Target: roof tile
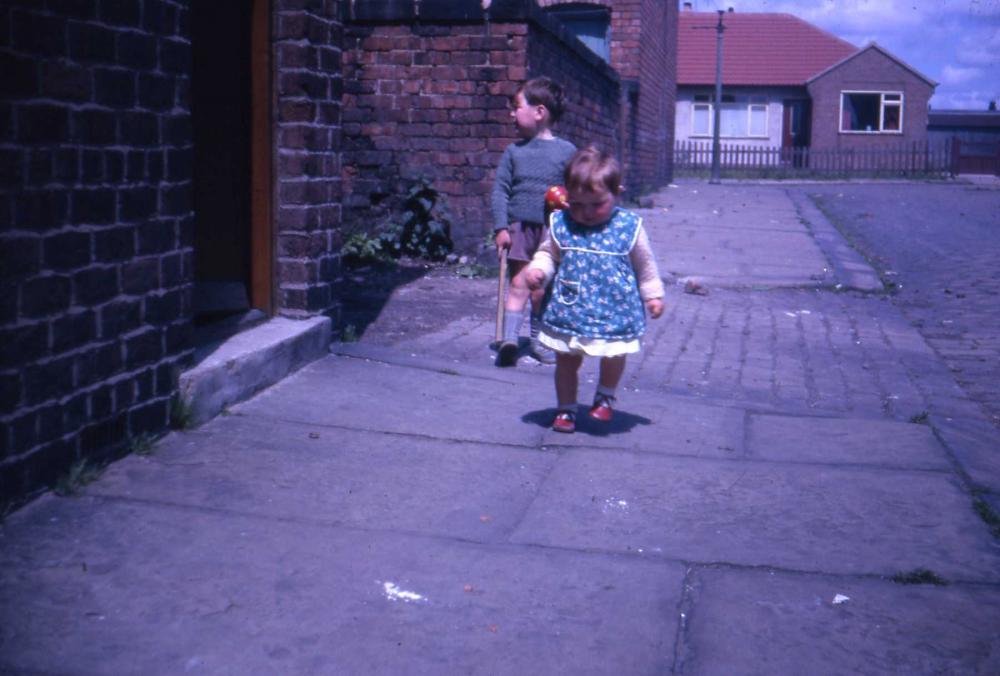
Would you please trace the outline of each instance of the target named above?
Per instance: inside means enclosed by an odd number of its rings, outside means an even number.
[[[857,47],[793,15],[774,13],[732,13],[723,14],[724,35],[723,42],[723,83],[727,85],[803,85],[809,78],[857,51]],[[715,84],[716,27],[719,16],[715,13],[682,11],[679,16],[678,33],[678,85]]]

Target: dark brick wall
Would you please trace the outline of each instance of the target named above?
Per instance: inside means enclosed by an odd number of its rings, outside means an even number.
[[[274,0],[274,62],[277,108],[275,112],[277,271],[279,313],[290,316],[304,316],[324,312],[336,317],[339,305],[333,291],[333,282],[338,274],[340,262],[342,185],[340,156],[343,83],[341,47],[343,36],[341,0]]]
[[[0,2],[0,178],[0,448],[0,499],[16,500],[50,484],[77,459],[104,459],[123,450],[129,437],[158,432],[168,426],[170,398],[175,391],[179,366],[188,355],[191,309],[191,128],[189,112],[190,36],[188,3],[184,0],[81,1],[77,2]]]
[[[928,102],[933,93],[932,86],[895,61],[875,49],[870,49],[808,84],[808,90],[812,100],[812,125],[811,148],[816,149],[853,149],[884,147],[899,144],[925,143],[927,136],[927,120]],[[902,134],[847,134],[839,132],[840,93],[846,90],[875,91],[902,91],[904,96]]]

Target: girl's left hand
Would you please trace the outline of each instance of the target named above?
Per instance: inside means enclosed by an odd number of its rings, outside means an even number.
[[[653,319],[659,318],[662,314],[664,310],[664,304],[661,298],[656,298],[645,301],[645,307]]]

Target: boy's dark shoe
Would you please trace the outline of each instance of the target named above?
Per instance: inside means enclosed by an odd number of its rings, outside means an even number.
[[[613,416],[613,405],[615,401],[615,397],[607,395],[598,392],[595,396],[593,405],[589,411],[590,417],[601,422],[610,422]]]
[[[518,343],[510,341],[505,341],[500,344],[497,356],[496,365],[502,367],[510,367],[516,365],[518,353]]]
[[[573,433],[575,430],[575,413],[568,411],[558,411],[551,426],[552,430],[563,433]]]

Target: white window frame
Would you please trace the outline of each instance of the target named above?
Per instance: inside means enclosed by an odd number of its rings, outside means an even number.
[[[744,97],[735,100],[724,100],[731,97],[724,97],[723,106],[731,106],[735,105],[745,110],[746,117],[745,134],[732,135],[720,134],[720,138],[729,139],[769,139],[769,103],[765,97],[756,96]],[[702,96],[691,100],[691,137],[711,137],[714,133],[714,95],[707,103]],[[750,134],[753,108],[762,109],[764,116],[764,134]],[[695,124],[696,115],[695,113],[698,108],[706,109],[708,114],[708,133],[700,133]]]
[[[903,91],[891,90],[842,90],[840,93],[838,119],[838,130],[842,134],[877,135],[902,135],[904,127],[904,105],[905,97]],[[866,130],[860,130],[844,129],[844,106],[845,96],[853,94],[879,95],[878,129]],[[888,105],[899,108],[899,129],[885,129],[885,111],[887,106],[886,95],[893,96],[898,96],[898,101],[890,101]]]
[[[697,137],[712,136],[713,132],[713,126],[714,120],[712,108],[712,103],[707,103],[693,100],[691,108],[691,136]],[[697,129],[696,122],[697,112],[699,108],[704,108],[707,112],[707,118],[708,124],[707,131],[703,132]]]

